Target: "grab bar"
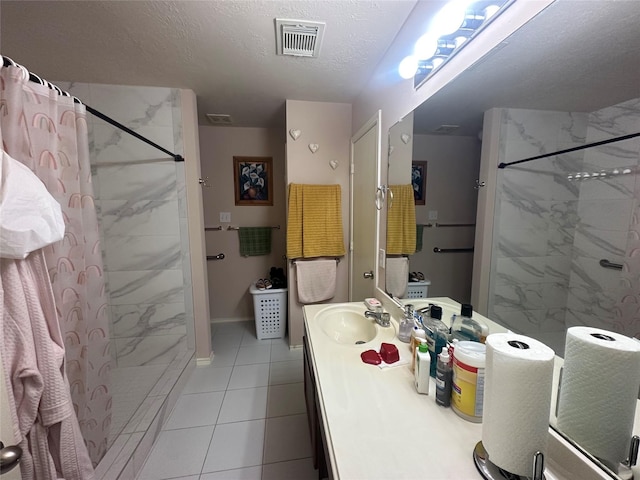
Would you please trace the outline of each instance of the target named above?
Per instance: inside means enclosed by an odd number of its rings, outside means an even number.
[[[228,226],[227,229],[228,230],[238,230],[241,228],[239,227]],[[281,228],[280,225],[275,226],[267,227],[265,228],[279,229]]]
[[[216,227],[205,227],[205,231],[222,230],[223,230],[223,228],[222,226],[218,226]]]
[[[474,227],[477,225],[474,223],[469,223],[465,224],[461,223],[451,223],[447,224],[443,223],[426,223],[428,224],[423,224],[423,226],[428,228],[447,227]]]
[[[600,259],[599,263],[601,267],[606,268],[618,270],[622,270],[623,266],[622,264],[613,263],[606,259]]]
[[[438,247],[434,247],[433,252],[436,253],[456,253],[469,252],[473,252],[474,248],[473,247],[469,248],[457,248],[443,249]]]
[[[209,260],[223,260],[225,257],[224,253],[220,253],[220,254],[213,256],[207,256],[206,259]]]

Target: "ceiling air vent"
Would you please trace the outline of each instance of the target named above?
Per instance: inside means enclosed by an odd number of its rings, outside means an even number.
[[[452,133],[459,128],[459,125],[442,125],[433,130],[433,133],[442,134],[450,134]]]
[[[207,119],[212,125],[221,126],[225,126],[232,125],[233,121],[231,116],[227,114],[205,114]]]
[[[301,20],[283,19],[275,19],[277,55],[281,55],[311,57],[317,57],[321,46],[324,29],[326,24],[323,22],[317,22]]]

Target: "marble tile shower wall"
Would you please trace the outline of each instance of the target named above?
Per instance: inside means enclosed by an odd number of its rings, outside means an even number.
[[[112,352],[117,367],[170,364],[177,354],[185,351],[193,341],[193,313],[184,176],[184,164],[175,162],[159,151],[89,114],[91,160],[101,233],[111,317]],[[67,86],[68,91],[93,107],[171,151],[182,154],[180,95],[178,89],[73,83]]]
[[[567,307],[566,326],[582,324],[620,332],[633,337],[640,332],[640,239],[639,200],[640,137],[584,150],[584,172],[609,172],[605,179],[580,181],[580,193]],[[589,143],[640,132],[640,98],[591,113],[586,136]],[[623,271],[602,268],[598,263],[602,258],[625,266]]]
[[[567,180],[568,173],[582,170],[582,152],[576,152],[507,168],[499,171],[494,229],[494,240],[491,271],[489,315],[513,330],[534,336],[538,332],[563,331],[569,285],[574,232],[578,207],[579,185]],[[502,113],[500,161],[507,162],[584,144],[587,131],[588,115],[582,114],[514,109],[504,109]]]
[[[560,332],[573,325],[589,325],[634,335],[640,330],[640,263],[636,257],[640,255],[640,189],[638,177],[640,140],[632,139],[500,170],[494,230],[494,245],[489,313],[514,330],[534,336],[541,333]],[[500,161],[509,161],[640,131],[640,100],[635,100],[590,114],[532,111],[505,109],[502,116]],[[610,172],[616,168],[621,172],[628,167],[632,173],[578,181],[567,177],[578,172]],[[626,265],[626,272],[601,268],[598,262],[603,258]]]

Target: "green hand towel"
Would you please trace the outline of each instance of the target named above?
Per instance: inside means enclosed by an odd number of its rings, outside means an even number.
[[[238,231],[239,237],[239,248],[241,256],[253,256],[266,255],[271,253],[271,241],[272,227],[240,227]]]
[[[423,225],[421,224],[417,224],[416,227],[416,252],[420,252],[422,249],[423,229]]]

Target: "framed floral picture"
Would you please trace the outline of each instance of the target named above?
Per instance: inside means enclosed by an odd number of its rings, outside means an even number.
[[[234,174],[235,205],[251,205],[272,206],[273,202],[272,157],[247,157],[233,156]]]
[[[427,161],[413,161],[412,164],[411,180],[414,194],[415,205],[425,205],[427,170]]]

